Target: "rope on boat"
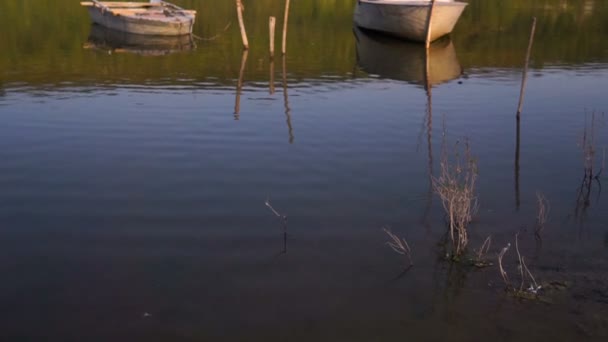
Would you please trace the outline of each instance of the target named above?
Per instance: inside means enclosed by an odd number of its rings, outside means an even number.
[[[193,34],[191,35],[195,38],[202,41],[209,41],[214,40],[218,38],[224,33],[226,32],[231,25],[232,23],[230,20],[227,25],[224,27],[223,31],[211,37],[207,38],[201,37],[197,35]]]

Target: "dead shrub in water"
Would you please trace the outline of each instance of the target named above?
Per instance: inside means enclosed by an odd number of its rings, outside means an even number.
[[[475,188],[477,177],[477,162],[470,156],[470,147],[467,139],[465,141],[465,147],[464,156],[460,155],[458,141],[456,145],[453,159],[451,162],[444,144],[442,148],[441,168],[439,177],[433,177],[433,188],[435,193],[440,197],[447,219],[449,230],[449,234],[452,242],[453,252],[452,259],[458,259],[464,252],[468,243],[467,227],[472,220],[472,216],[476,213],[478,206]]]
[[[408,268],[413,266],[413,262],[411,256],[411,249],[405,238],[400,238],[393,233],[390,229],[385,227],[383,230],[390,238],[391,241],[385,243],[394,251],[399,254],[404,255],[408,259],[409,263]]]

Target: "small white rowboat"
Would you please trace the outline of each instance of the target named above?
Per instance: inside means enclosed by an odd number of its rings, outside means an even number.
[[[175,36],[191,34],[195,19],[196,11],[192,10],[186,10],[167,2],[162,1],[153,3],[145,2],[117,2],[92,0],[80,3],[87,8],[93,22],[108,28],[125,32],[137,34],[171,36]]]
[[[430,10],[431,0],[357,0],[354,18],[355,25],[365,29],[378,31],[409,40],[422,42],[426,41],[428,15]],[[429,40],[433,41],[445,35],[451,33],[460,16],[467,5],[466,3],[453,0],[436,0],[431,22],[431,36]]]

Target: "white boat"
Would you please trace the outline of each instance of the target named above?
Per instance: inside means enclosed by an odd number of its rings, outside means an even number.
[[[168,36],[175,36],[191,34],[195,19],[196,11],[183,9],[173,4],[164,1],[152,2],[123,2],[101,1],[93,0],[80,3],[87,8],[93,22],[108,28],[125,32],[136,34]]]
[[[431,0],[357,0],[354,18],[355,25],[365,29],[378,31],[409,40],[422,42],[426,42],[428,16],[431,6]],[[453,0],[436,0],[431,21],[431,32],[430,41],[433,41],[445,35],[451,33],[460,16],[467,5],[466,3]]]

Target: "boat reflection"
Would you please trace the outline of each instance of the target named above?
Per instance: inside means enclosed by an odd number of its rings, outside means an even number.
[[[405,81],[427,87],[437,85],[458,78],[462,73],[462,68],[458,60],[454,46],[450,38],[445,37],[432,43],[428,52],[428,76],[427,72],[427,53],[424,44],[409,42],[376,33],[355,28],[354,31],[357,43],[357,60],[359,67],[369,74],[378,75],[379,77]]]
[[[164,36],[142,35],[129,33],[110,29],[95,24],[92,25],[88,40],[83,47],[86,49],[92,49],[101,50],[110,53],[129,53],[150,56],[161,56],[173,53],[193,50],[196,46],[191,35],[171,36]]]

